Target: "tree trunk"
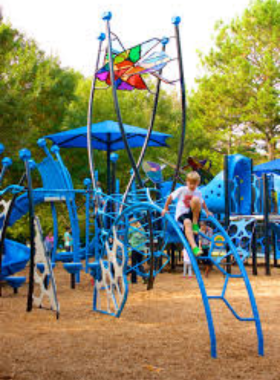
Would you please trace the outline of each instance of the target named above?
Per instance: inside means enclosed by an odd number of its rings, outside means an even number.
[[[269,161],[274,160],[275,158],[275,146],[276,146],[275,142],[271,142],[271,140],[267,140],[267,145],[268,155]]]
[[[229,126],[228,129],[228,141],[227,154],[229,155],[231,154],[232,144],[232,126]]]

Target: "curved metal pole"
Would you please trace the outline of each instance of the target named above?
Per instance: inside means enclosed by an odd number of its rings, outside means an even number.
[[[264,342],[262,328],[258,310],[255,298],[248,275],[245,268],[243,263],[233,243],[229,237],[227,233],[218,221],[212,216],[208,216],[207,221],[210,221],[219,231],[221,235],[222,235],[229,246],[230,251],[233,253],[233,256],[240,270],[240,272],[243,278],[248,295],[252,310],[254,318],[258,341],[258,352],[260,356],[264,356]]]
[[[175,27],[176,44],[179,66],[180,81],[181,99],[182,115],[181,126],[181,140],[180,138],[178,157],[176,167],[173,181],[171,191],[175,189],[180,170],[181,163],[183,154],[185,137],[186,133],[186,98],[185,87],[184,76],[183,65],[181,45],[179,29],[179,24],[181,21],[180,17],[175,17],[171,20]]]
[[[153,129],[158,105],[161,82],[160,78],[158,78],[157,81],[156,94],[155,92],[154,104],[151,118],[150,123],[144,143],[138,159],[137,166],[138,169],[141,165],[144,158]],[[121,213],[123,209],[123,205],[125,204],[126,200],[132,184],[135,178],[135,173],[133,172],[131,176],[128,184],[122,199],[123,204],[121,205],[119,213],[120,212]],[[162,45],[162,51],[164,52],[166,49],[166,44],[170,41],[166,38],[165,38],[161,41]],[[161,75],[163,70],[161,69],[159,73],[159,75]]]
[[[99,64],[101,50],[102,44],[105,38],[105,34],[103,33],[102,32],[98,38],[100,42],[99,45],[98,53],[94,75],[92,81],[89,103],[87,121],[87,145],[88,157],[90,172],[92,183],[94,189],[96,188],[96,184],[94,172],[94,167],[93,154],[92,143],[91,132],[92,118],[93,106],[95,89],[96,79],[96,72],[98,68]]]
[[[187,240],[182,231],[179,227],[177,222],[169,214],[165,214],[164,219],[171,224],[174,230],[174,234],[177,234],[178,237],[183,244],[189,255],[190,260],[196,277],[201,294],[208,326],[210,341],[210,345],[211,355],[214,359],[217,357],[216,344],[216,338],[213,320],[210,306],[207,294],[201,274],[198,265],[197,261],[194,256]],[[161,214],[162,210],[159,206],[145,202],[142,202],[131,206],[126,208],[120,216],[119,214],[114,222],[113,228],[118,225],[119,221],[121,221],[124,216],[132,214],[135,212],[141,212],[146,211],[150,212],[155,211]]]
[[[125,132],[120,111],[116,89],[115,82],[114,68],[113,64],[112,51],[111,35],[110,26],[110,20],[112,16],[111,12],[106,12],[102,18],[106,23],[106,32],[108,43],[108,54],[109,58],[110,76],[113,95],[114,100],[114,104],[117,117],[119,126],[124,144],[127,152],[130,163],[140,187],[143,188],[143,183],[139,172],[130,148],[128,142]]]

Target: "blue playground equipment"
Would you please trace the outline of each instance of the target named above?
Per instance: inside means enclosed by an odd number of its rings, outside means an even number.
[[[3,258],[1,272],[0,277],[0,281],[5,280],[6,277],[13,275],[18,272],[24,269],[29,259],[30,255],[30,249],[26,246],[18,242],[12,241],[8,239],[5,239],[4,244],[4,250],[5,254]]]
[[[174,177],[170,184],[163,186],[160,174],[149,173],[149,178],[158,185],[154,190],[146,189],[139,170],[142,164],[153,128],[159,96],[163,68],[170,59],[165,51],[169,38],[148,40],[150,51],[145,51],[146,42],[137,46],[139,57],[130,55],[134,48],[117,52],[113,44],[116,34],[112,40],[110,22],[112,15],[109,11],[103,16],[106,26],[106,36],[101,34],[95,73],[92,83],[89,105],[87,133],[87,144],[93,196],[97,203],[102,250],[98,258],[90,265],[95,281],[93,301],[93,310],[119,317],[124,307],[128,293],[126,274],[133,270],[144,277],[148,277],[148,289],[152,289],[154,276],[165,266],[169,259],[165,254],[167,242],[180,242],[188,252],[199,286],[208,324],[212,357],[216,357],[216,340],[209,300],[221,299],[239,321],[255,323],[258,340],[258,353],[263,356],[263,339],[261,325],[254,297],[247,274],[243,265],[243,261],[226,231],[216,219],[210,217],[207,221],[212,223],[215,229],[223,238],[225,250],[222,257],[217,258],[212,254],[217,242],[211,239],[211,247],[208,259],[220,270],[225,277],[224,286],[220,296],[208,296],[196,260],[184,235],[174,220],[174,214],[161,217],[163,203],[167,192],[175,189],[181,165],[186,127],[186,115],[185,92],[179,26],[181,19],[177,17],[173,19],[177,52],[177,60],[179,69],[182,112],[180,143]],[[105,202],[98,202],[100,193],[96,186],[97,180],[94,170],[94,145],[92,139],[95,124],[92,124],[93,102],[97,81],[112,88],[113,97],[119,129],[132,169],[132,174],[125,191],[122,197],[109,195]],[[123,124],[118,98],[117,90],[148,89],[141,76],[141,70],[154,74],[156,72],[157,83],[150,125],[137,163],[133,156]],[[226,297],[228,281],[242,278],[251,306],[253,316],[245,317],[239,316]],[[243,166],[247,164],[245,159],[239,157],[232,161],[230,175],[233,179],[238,173],[240,176],[239,191],[245,201],[239,206],[247,213],[246,205],[247,196]],[[210,193],[208,200],[216,199],[215,205],[220,205],[220,211],[225,213],[225,207],[221,205],[224,201],[226,192],[221,178],[215,178],[207,187]],[[135,72],[134,67],[141,54],[148,55],[147,59],[153,59],[148,54],[161,43],[162,47],[161,53],[155,53],[157,57],[164,57],[164,61],[152,60],[158,68],[154,71],[141,68],[143,57]],[[102,43],[107,38],[107,62],[105,66],[99,66]],[[129,75],[123,76],[118,70],[118,63],[122,62],[124,55],[130,68]],[[148,163],[148,168],[144,161],[144,169],[146,173],[160,171],[153,163]],[[132,269],[128,264],[130,254],[141,258]],[[242,241],[241,233],[238,229],[233,239]],[[239,273],[232,273],[228,270],[234,263]],[[102,199],[106,198],[106,194],[101,194]],[[139,240],[131,239],[131,234]],[[246,237],[250,240],[249,231]]]
[[[45,137],[56,143],[49,151],[44,137],[37,142],[47,156],[39,163],[32,162],[30,152],[26,150],[19,152],[27,170],[18,187],[11,187],[16,193],[7,212],[8,218],[3,218],[2,227],[3,231],[10,227],[24,215],[29,213],[31,246],[28,253],[21,247],[30,261],[29,286],[27,310],[31,312],[33,302],[41,307],[44,296],[50,300],[51,308],[59,313],[51,264],[44,252],[41,227],[35,216],[35,207],[43,203],[50,203],[54,227],[54,247],[51,261],[64,261],[64,268],[71,274],[71,288],[79,281],[80,271],[84,269],[94,277],[93,310],[102,313],[117,317],[122,314],[128,295],[127,275],[133,271],[147,280],[147,290],[152,289],[154,279],[170,261],[167,252],[168,244],[180,243],[188,253],[199,286],[209,330],[211,357],[217,357],[216,338],[210,300],[221,300],[240,322],[254,322],[258,340],[258,353],[263,356],[264,350],[261,324],[253,292],[243,263],[246,259],[255,229],[255,220],[252,216],[252,204],[260,205],[258,197],[265,197],[267,186],[258,192],[251,189],[252,164],[250,160],[240,155],[230,156],[226,162],[226,169],[205,186],[202,190],[209,209],[225,219],[225,228],[213,217],[207,217],[207,223],[211,224],[214,232],[213,237],[202,236],[210,241],[209,257],[199,257],[198,260],[208,260],[224,275],[224,285],[219,296],[208,295],[195,257],[185,237],[174,218],[174,205],[169,214],[162,215],[163,206],[167,195],[176,188],[181,168],[186,128],[186,99],[179,25],[181,20],[178,16],[173,19],[174,35],[171,40],[176,42],[177,58],[170,57],[166,52],[169,38],[153,38],[129,49],[125,49],[111,29],[110,21],[113,14],[107,12],[103,17],[106,27],[106,35],[101,33],[97,62],[90,97],[87,127]],[[148,146],[166,146],[166,139],[171,136],[153,132],[162,81],[169,84],[179,83],[182,109],[180,143],[173,178],[168,182],[163,182],[162,167],[154,163],[144,160]],[[154,97],[149,127],[145,130],[123,124],[118,98],[117,90],[138,90],[148,90]],[[87,146],[91,179],[84,180],[84,189],[74,189],[70,174],[62,159],[59,147]],[[112,87],[117,122],[92,123],[93,103],[97,82],[104,87]],[[73,252],[58,252],[58,231],[57,202],[63,202],[66,206],[73,237]],[[228,281],[243,281],[252,314],[245,317],[238,314],[226,296]],[[126,149],[132,172],[124,193],[120,194],[115,175],[117,156],[111,153],[120,149]],[[97,186],[98,176],[94,163],[94,149],[107,150],[107,195]],[[78,194],[84,198],[86,217],[86,245],[81,248],[77,199]],[[172,60],[178,63],[179,80],[170,80],[163,77],[163,70]],[[42,188],[33,189],[31,169],[39,171],[42,181]],[[141,165],[156,188],[147,188],[140,174]],[[156,78],[155,94],[149,87],[142,74],[148,74]],[[99,65],[102,45],[106,38],[107,44],[105,65]],[[230,217],[233,213],[235,217],[252,217],[240,223],[235,221],[230,225]],[[2,251],[5,244],[13,254],[17,248],[10,248],[4,233],[1,237]],[[41,296],[34,299],[34,281],[40,284]],[[131,147],[143,146],[137,161],[134,157]],[[124,61],[129,70],[124,75],[119,65]],[[48,292],[45,283],[50,281],[52,291]],[[21,186],[26,178],[27,190]],[[262,212],[267,216],[267,204]],[[19,270],[20,264],[16,267],[14,262],[15,271]],[[113,174],[111,179],[111,164],[113,168]],[[120,45],[116,49],[115,40]],[[3,262],[8,259],[6,253]]]
[[[257,166],[253,168],[252,160],[239,154],[225,157],[225,166],[224,171],[220,173],[206,186],[201,189],[204,198],[209,209],[222,220],[224,220],[226,228],[229,232],[231,224],[239,225],[240,234],[247,235],[245,225],[254,219],[254,229],[250,233],[251,244],[247,246],[243,253],[244,259],[252,256],[253,264],[253,274],[257,275],[257,258],[262,255],[265,259],[266,274],[270,275],[270,252],[272,246],[274,251],[274,266],[278,266],[277,260],[280,258],[279,253],[279,242],[280,238],[278,226],[280,222],[279,212],[280,210],[279,196],[280,186],[280,176],[278,175],[277,164],[278,160]]]
[[[42,203],[42,198],[38,196],[33,197],[33,193],[31,175],[31,171],[36,167],[35,163],[31,159],[31,155],[28,150],[24,149],[20,151],[20,158],[24,161],[25,167],[25,172],[20,180],[18,185],[10,185],[0,193],[2,196],[10,192],[14,197],[8,202],[0,201],[4,209],[0,217],[0,280],[6,282],[13,288],[16,294],[18,289],[26,281],[25,277],[13,276],[16,273],[24,269],[28,261],[30,261],[27,307],[27,311],[31,311],[33,307],[33,303],[40,308],[44,307],[46,298],[50,301],[50,308],[55,311],[58,319],[59,315],[59,306],[56,296],[56,288],[51,265],[46,253],[43,241],[41,228],[39,220],[35,218],[34,209],[35,204]],[[20,243],[12,241],[6,238],[6,232],[8,227],[12,225],[28,212],[29,214],[30,240],[30,248]],[[39,297],[34,295],[34,284],[38,284],[40,288],[40,293]],[[25,180],[27,183],[27,190],[22,186]],[[44,274],[40,276],[38,271]]]
[[[12,241],[8,239],[2,240],[2,235],[4,226],[4,222],[9,208],[9,204],[2,199],[0,202],[0,205],[4,208],[0,216],[0,237],[1,245],[0,244],[1,257],[3,251],[5,254],[0,262],[0,281],[6,280],[7,277],[9,280],[9,284],[15,289],[21,286],[24,281],[23,280],[19,281],[14,277],[9,277],[25,268],[27,261],[29,260],[30,252],[29,248],[22,244],[18,242]],[[6,156],[2,161],[2,167],[0,177],[0,187],[8,168],[12,165],[12,160]],[[4,190],[5,191],[0,191],[0,198],[7,192],[15,193],[19,190],[21,190],[21,187],[17,188],[16,186],[11,186]],[[0,143],[0,155],[4,150],[4,146]]]

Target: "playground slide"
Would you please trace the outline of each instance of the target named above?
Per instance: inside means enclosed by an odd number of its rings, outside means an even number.
[[[0,278],[1,279],[14,274],[24,269],[29,259],[30,255],[30,249],[24,245],[18,242],[5,239],[4,246],[4,250],[5,254],[2,260],[2,268]],[[16,199],[14,206],[12,210],[8,225],[11,226],[24,216],[29,211],[29,207],[28,194],[23,194]],[[34,194],[34,204],[37,205],[44,202],[45,194],[42,192],[36,192],[36,189],[33,194]],[[4,215],[0,220],[0,228],[2,227],[4,220]]]
[[[0,275],[0,280],[2,280],[6,277],[14,274],[24,269],[29,259],[30,255],[30,249],[26,246],[20,243],[6,239],[5,238],[4,249],[5,254],[3,257],[1,274]]]
[[[29,207],[28,194],[26,193],[17,198],[13,207],[9,221],[8,225],[11,226],[13,225],[26,214],[27,214],[29,210]],[[34,190],[33,193],[34,200],[34,204],[35,206],[39,204],[43,203],[46,195],[43,191],[38,191]]]

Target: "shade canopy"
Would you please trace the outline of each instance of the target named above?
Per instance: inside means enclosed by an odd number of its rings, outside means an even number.
[[[280,174],[280,159],[278,159],[268,162],[255,166],[253,170],[255,174],[269,173],[273,173]]]
[[[103,121],[103,122],[92,124],[92,146],[94,149],[111,152],[125,149],[118,123],[113,121]],[[87,126],[61,132],[56,134],[45,136],[45,138],[50,140],[55,144],[62,148],[87,148]],[[147,130],[142,128],[123,124],[130,148],[142,147],[147,134]],[[166,140],[173,135],[171,135],[153,131],[150,137],[148,146],[159,147],[168,147]]]

